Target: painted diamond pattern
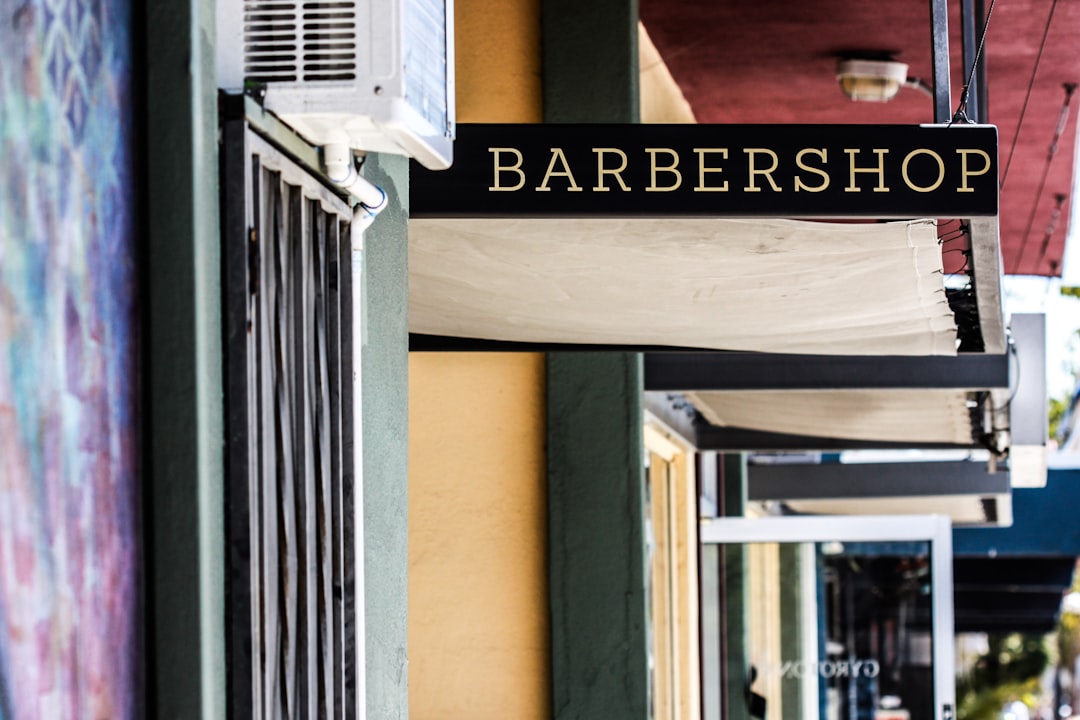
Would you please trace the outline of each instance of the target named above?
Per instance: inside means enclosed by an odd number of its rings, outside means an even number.
[[[85,7],[81,0],[67,0],[66,13],[67,21],[66,26],[71,34],[77,37],[85,14]]]
[[[44,36],[47,37],[57,28],[56,20],[56,14],[55,10],[50,2],[42,2],[41,6],[43,17]]]
[[[83,84],[73,78],[70,92],[67,94],[64,111],[76,145],[80,143],[83,136],[88,109],[88,104]]]
[[[100,0],[46,0],[42,4],[45,36],[47,40],[48,74],[53,90],[60,101],[73,143],[76,147],[81,143],[90,106],[90,90],[96,82],[104,61],[101,30],[102,4]]]
[[[84,33],[82,35],[82,50],[80,60],[86,81],[92,86],[96,81],[102,62],[102,55],[101,36],[98,24],[92,16],[87,19]]]
[[[66,86],[71,67],[71,62],[68,56],[66,39],[61,32],[55,32],[50,50],[50,58],[48,62],[49,76],[54,91],[58,97],[63,97],[63,88]]]
[[[138,650],[139,533],[135,523],[137,385],[133,384],[138,328],[132,317],[137,288],[131,259],[135,246],[131,41],[139,0],[0,0],[0,278],[1,315],[15,322],[0,322],[0,408],[16,408],[13,431],[0,434],[0,506],[8,511],[0,527],[0,555],[19,560],[0,564],[0,719],[134,720],[142,715]]]

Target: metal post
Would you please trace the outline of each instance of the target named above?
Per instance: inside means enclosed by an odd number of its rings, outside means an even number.
[[[951,98],[949,52],[948,16],[947,0],[930,0],[933,65],[934,109],[934,122],[941,124],[948,123],[951,119]]]
[[[977,123],[985,121],[982,111],[983,107],[980,98],[982,91],[982,78],[978,72],[972,72],[978,49],[978,36],[981,31],[981,23],[976,16],[975,0],[961,0],[962,69],[964,81],[970,76],[971,80],[967,95],[966,114],[970,120]]]
[[[989,122],[988,101],[987,63],[985,57],[980,57],[976,71],[977,85],[979,89],[977,108],[977,122],[985,123]],[[978,19],[977,32],[981,34],[984,30],[986,21],[986,13],[985,0],[975,0],[975,15]]]

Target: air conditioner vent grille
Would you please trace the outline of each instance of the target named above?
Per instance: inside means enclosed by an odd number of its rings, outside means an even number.
[[[343,81],[356,79],[357,41],[357,22],[353,0],[297,3],[284,0],[246,0],[244,32],[245,52],[245,77],[254,82]]]

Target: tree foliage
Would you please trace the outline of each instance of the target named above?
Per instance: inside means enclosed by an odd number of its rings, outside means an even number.
[[[1060,617],[1057,630],[1057,639],[1058,665],[1071,671],[1076,667],[1077,658],[1080,654],[1080,615],[1067,611],[1063,611]],[[1080,592],[1080,572],[1074,571],[1073,579],[1070,589],[1071,594]]]
[[[1050,438],[1056,438],[1060,424],[1065,417],[1070,404],[1071,399],[1070,395],[1056,398],[1049,398],[1048,422],[1048,433]]]
[[[1060,286],[1060,295],[1080,299],[1080,287],[1076,286]]]
[[[989,650],[975,664],[969,673],[957,679],[958,704],[957,711],[958,720],[995,720],[1006,702],[1020,700],[1032,705],[1039,688],[1039,678],[1048,665],[1050,660],[1043,637],[1012,633],[1008,634],[992,634],[988,636]]]
[[[1061,422],[1066,416],[1072,401],[1072,393],[1070,392],[1059,398],[1049,397],[1048,430],[1050,439],[1056,437]],[[1080,299],[1080,286],[1060,286],[1059,291],[1062,296]],[[1080,378],[1080,367],[1073,358],[1070,362],[1070,370],[1075,379]],[[1077,341],[1080,337],[1080,328],[1073,335],[1070,344],[1074,352]]]

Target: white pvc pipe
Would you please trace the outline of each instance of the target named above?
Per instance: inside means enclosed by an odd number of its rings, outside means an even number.
[[[354,161],[351,149],[347,144],[329,144],[323,147],[323,159],[328,179],[357,198],[370,215],[368,223],[387,205],[387,197],[385,192],[359,174]]]

